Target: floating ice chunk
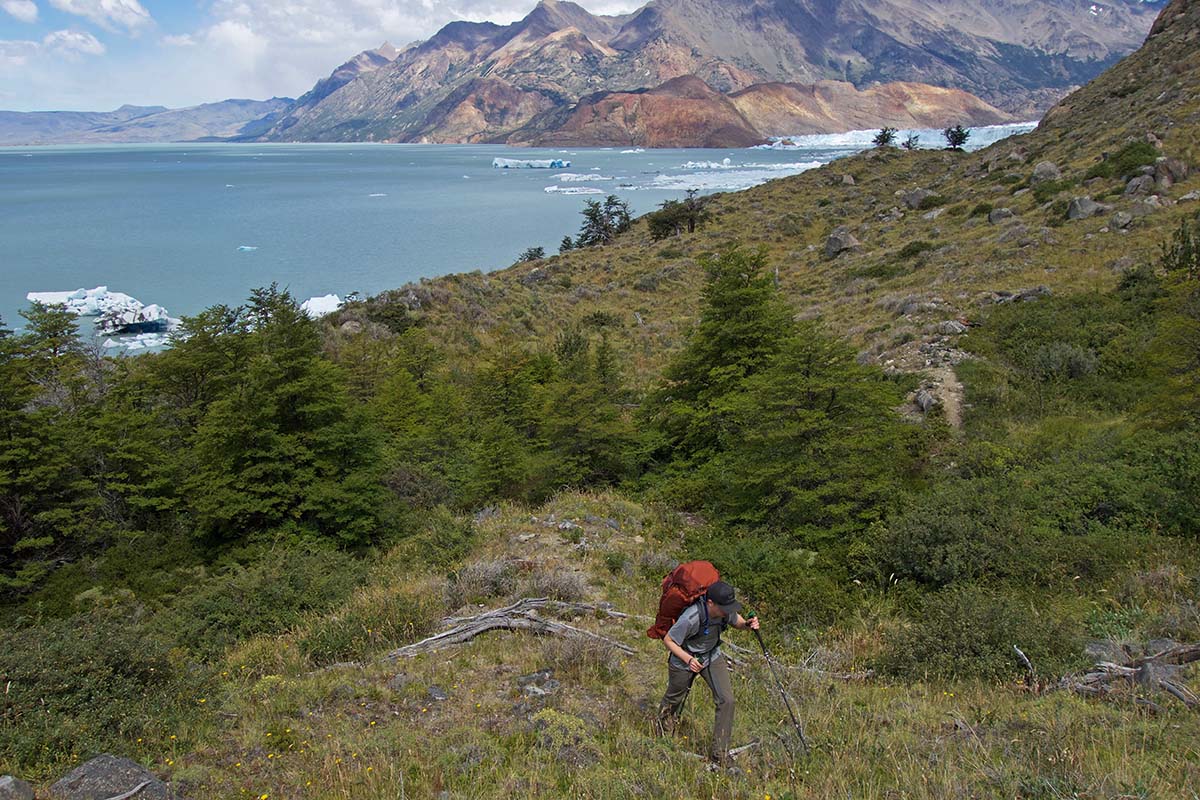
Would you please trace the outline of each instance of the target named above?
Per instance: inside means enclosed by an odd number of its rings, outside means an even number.
[[[305,312],[308,316],[315,319],[334,312],[340,308],[342,304],[342,300],[335,294],[329,294],[318,297],[313,297],[305,301],[301,305],[301,310]]]
[[[561,173],[554,176],[558,181],[566,183],[573,182],[606,181],[615,180],[615,177],[602,175],[593,175],[573,173]]]
[[[373,198],[387,197],[388,195],[385,193],[372,193],[367,196]]]
[[[571,164],[570,160],[556,159],[510,159],[497,157],[493,159],[493,168],[504,169],[560,169],[569,168]]]
[[[240,252],[252,252],[257,250],[259,246],[241,245],[236,248]]]
[[[575,195],[590,195],[605,194],[604,190],[598,188],[592,187],[571,186],[565,187],[556,185],[544,187],[544,192],[550,194]]]
[[[121,343],[111,338],[107,338],[104,342],[102,346],[107,349],[120,347],[123,345]]]
[[[41,303],[45,305],[60,305],[78,316],[98,316],[111,311],[134,307],[141,308],[141,303],[127,294],[116,292],[109,292],[107,286],[99,286],[92,289],[79,289],[68,292],[30,292],[25,296],[28,301]]]
[[[645,152],[644,148],[638,148],[621,150],[620,153],[623,154],[637,154]]]

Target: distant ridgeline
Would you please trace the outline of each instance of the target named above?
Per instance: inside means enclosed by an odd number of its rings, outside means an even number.
[[[924,128],[1036,119],[1058,99],[1135,49],[1143,40],[1161,3],[1113,0],[1086,5],[1070,0],[1050,0],[997,4],[986,0],[827,2],[815,0],[731,0],[716,5],[706,0],[659,0],[625,16],[597,16],[566,0],[542,0],[525,18],[510,25],[453,21],[429,39],[398,51],[389,44],[357,54],[297,99],[231,100],[184,109],[126,107],[102,114],[0,112],[0,144],[141,141],[368,141],[507,144],[553,146],[740,147],[772,137],[891,127]]]

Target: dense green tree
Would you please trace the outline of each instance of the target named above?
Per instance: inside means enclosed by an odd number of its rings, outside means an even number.
[[[724,397],[742,390],[742,382],[766,368],[793,331],[791,315],[769,275],[763,274],[765,255],[733,249],[704,263],[707,275],[700,318],[683,349],[665,369],[663,383],[648,396],[645,410],[660,435],[655,460],[685,464],[694,458],[709,456],[720,440],[726,425]]]
[[[313,533],[351,544],[365,542],[378,530],[382,491],[378,481],[377,436],[362,412],[352,407],[341,370],[321,356],[318,329],[287,292],[273,288],[255,291],[247,308],[249,360],[237,383],[209,405],[193,438],[184,490],[203,533],[224,542],[267,531],[284,530]]]
[[[617,236],[629,230],[632,224],[632,219],[628,203],[613,195],[608,195],[604,201],[586,201],[584,209],[581,213],[584,218],[575,246],[580,247],[588,247],[608,244]]]
[[[694,189],[688,191],[685,199],[681,201],[669,200],[663,203],[659,210],[647,215],[648,229],[652,239],[659,240],[685,232],[692,233],[709,222],[712,215],[708,205],[708,198],[698,196],[698,191]]]
[[[945,128],[942,133],[943,137],[947,143],[947,149],[952,150],[962,150],[971,135],[971,130],[966,128],[960,124],[954,126]]]

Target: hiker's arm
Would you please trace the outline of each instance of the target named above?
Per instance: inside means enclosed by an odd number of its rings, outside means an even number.
[[[703,666],[700,661],[691,654],[686,651],[667,634],[663,639],[664,644],[670,653],[674,655],[682,661],[694,672],[698,672],[702,670]]]
[[[735,621],[732,623],[732,627],[739,629],[748,629],[758,630],[760,626],[759,620],[757,616],[754,616],[748,621],[739,614],[738,614]]]

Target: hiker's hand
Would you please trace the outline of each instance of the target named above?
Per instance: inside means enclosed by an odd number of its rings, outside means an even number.
[[[688,663],[688,668],[694,673],[700,673],[704,668],[704,664],[698,659],[693,656]]]
[[[759,630],[760,626],[760,622],[758,617],[754,616],[749,619],[747,623],[748,627],[753,630]]]

